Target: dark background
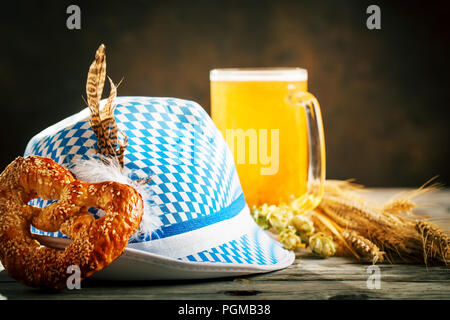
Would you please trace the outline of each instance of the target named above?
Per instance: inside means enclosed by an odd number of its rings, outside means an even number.
[[[327,152],[327,178],[356,178],[357,182],[370,186],[416,187],[435,175],[439,175],[439,181],[448,185],[450,181],[449,150],[450,52],[450,7],[446,1],[210,1],[105,1],[15,2],[11,4],[2,3],[0,25],[1,44],[0,57],[0,165],[2,169],[18,155],[22,155],[29,139],[43,129],[85,107],[83,100],[87,72],[99,43],[107,45],[107,73],[116,82],[125,77],[118,91],[120,95],[168,96],[196,100],[209,112],[209,69],[220,67],[300,66],[309,70],[309,89],[320,101],[324,118]],[[66,25],[66,7],[75,3],[81,7],[81,30],[67,30]],[[381,9],[381,30],[367,30],[366,25],[368,4],[378,4]]]

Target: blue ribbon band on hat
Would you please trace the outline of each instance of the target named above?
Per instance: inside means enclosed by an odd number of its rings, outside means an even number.
[[[161,227],[153,233],[152,232],[151,236],[143,241],[157,240],[162,234],[166,237],[168,237],[183,233],[187,231],[193,231],[209,225],[229,219],[237,215],[246,205],[245,199],[242,193],[232,204],[213,214],[202,216],[196,219],[184,221],[176,224]],[[129,242],[132,243],[139,242],[133,239]]]

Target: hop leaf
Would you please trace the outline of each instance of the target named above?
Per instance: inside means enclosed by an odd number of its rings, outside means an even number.
[[[336,247],[334,243],[332,237],[328,236],[321,232],[318,232],[309,238],[309,247],[311,248],[312,252],[319,255],[324,258],[326,258],[330,256],[333,256],[336,252]]]
[[[286,249],[290,250],[294,250],[300,243],[301,245],[301,240],[299,236],[297,235],[295,230],[292,228],[286,228],[279,232],[279,239],[280,241]]]
[[[291,221],[293,226],[295,227],[303,241],[306,242],[307,239],[313,234],[315,229],[314,228],[313,222],[307,217],[303,215],[296,215]]]

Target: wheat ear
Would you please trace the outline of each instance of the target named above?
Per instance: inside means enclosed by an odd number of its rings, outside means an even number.
[[[441,259],[446,265],[446,260],[449,259],[450,245],[450,237],[430,222],[423,219],[416,222],[416,229],[422,237],[423,241],[423,249],[425,264],[429,258],[434,259],[434,258]]]
[[[370,258],[374,265],[377,261],[382,262],[384,253],[380,251],[380,249],[374,243],[362,236],[357,233],[358,232],[345,230],[342,234],[347,241],[347,242],[351,244],[354,250],[360,254],[361,256]]]

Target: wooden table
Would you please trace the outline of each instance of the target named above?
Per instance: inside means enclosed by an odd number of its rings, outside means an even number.
[[[298,253],[294,264],[283,270],[257,275],[223,279],[195,281],[109,282],[89,279],[82,282],[80,290],[64,290],[60,292],[50,292],[26,287],[9,278],[0,264],[0,299],[164,299],[247,299],[390,299],[450,299],[450,267],[428,267],[417,265],[397,265],[382,264],[378,265],[381,277],[380,288],[368,288],[367,280],[372,274],[369,268],[371,264],[362,264],[350,258],[334,257],[327,259],[318,258],[303,250]],[[450,217],[450,190],[444,190],[429,195],[422,199],[429,205],[416,211],[438,217]],[[373,199],[384,200],[391,195],[402,190],[396,189],[371,189],[367,195]]]

